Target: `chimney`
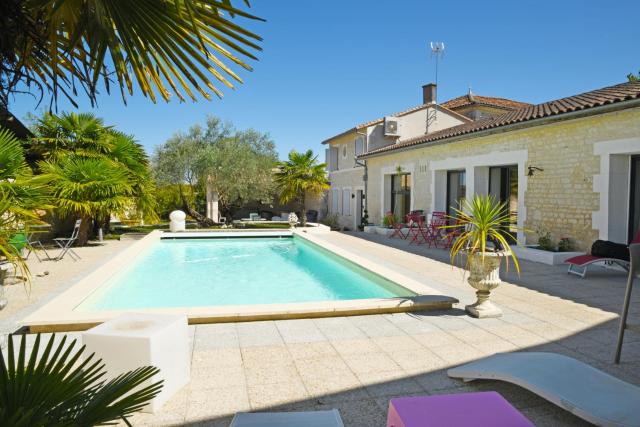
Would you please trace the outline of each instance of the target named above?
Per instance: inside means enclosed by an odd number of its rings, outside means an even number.
[[[422,86],[423,90],[423,104],[435,103],[436,101],[436,94],[437,88],[435,83],[430,83]]]

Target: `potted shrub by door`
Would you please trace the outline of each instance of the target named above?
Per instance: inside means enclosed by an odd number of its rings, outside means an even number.
[[[445,227],[453,230],[458,236],[451,248],[451,259],[452,265],[466,257],[464,267],[468,272],[467,282],[476,290],[477,300],[474,304],[468,305],[464,308],[471,316],[479,318],[500,317],[502,312],[490,299],[491,291],[500,285],[501,281],[499,273],[502,259],[506,259],[508,270],[509,258],[511,258],[519,274],[519,263],[508,242],[511,237],[508,231],[510,220],[506,203],[498,203],[493,196],[476,195],[471,201],[465,200],[460,209],[452,208],[456,216],[450,218],[456,223]]]

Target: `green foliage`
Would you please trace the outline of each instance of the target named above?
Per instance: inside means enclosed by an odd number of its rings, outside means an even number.
[[[48,182],[57,207],[63,215],[71,214],[86,218],[107,216],[112,212],[123,212],[129,205],[130,199],[133,195],[133,182],[125,169],[106,158],[84,158],[77,156],[68,156],[56,162],[44,161],[39,163],[39,167],[42,173],[39,178],[44,181]]]
[[[162,390],[162,381],[147,384],[150,379],[160,371],[154,367],[143,367],[123,374],[109,381],[103,379],[106,373],[102,361],[95,359],[93,354],[83,359],[84,345],[76,350],[76,339],[68,345],[66,335],[55,345],[56,338],[53,334],[46,345],[41,346],[41,337],[38,333],[29,355],[26,349],[27,336],[23,334],[18,349],[14,344],[14,336],[9,334],[7,358],[0,351],[0,425],[21,427],[40,426],[87,426],[118,422],[141,409]]]
[[[387,212],[384,217],[383,220],[383,226],[389,228],[391,227],[399,221],[398,217],[395,213],[391,212]]]
[[[277,161],[275,145],[268,135],[254,130],[236,130],[231,124],[222,122],[214,117],[208,117],[205,127],[194,126],[185,134],[178,134],[156,149],[153,162],[154,172],[158,185],[177,185],[186,183],[190,191],[182,193],[186,198],[189,194],[194,198],[204,197],[208,182],[213,191],[218,194],[222,215],[232,219],[235,210],[246,202],[253,201],[269,203],[273,196],[273,169]]]
[[[301,225],[306,226],[306,200],[307,196],[315,197],[321,195],[329,186],[326,174],[326,164],[318,162],[317,157],[312,150],[308,150],[302,154],[293,149],[288,156],[288,161],[278,162],[278,170],[275,175],[275,179],[280,195],[280,201],[285,204],[295,200],[299,203],[301,211]]]
[[[155,191],[148,158],[143,148],[130,136],[105,125],[101,119],[90,113],[66,113],[56,114],[47,113],[35,120],[33,127],[34,136],[28,146],[28,154],[35,167],[42,175],[38,182],[51,183],[56,208],[63,214],[84,217],[82,241],[86,239],[90,220],[106,221],[112,213],[122,216],[141,217],[148,221],[157,221]]]
[[[547,251],[555,251],[555,245],[552,238],[551,233],[546,230],[540,229],[537,231],[538,239],[538,245],[540,249]]]
[[[241,79],[232,66],[251,70],[245,59],[257,59],[253,52],[261,50],[260,37],[235,22],[238,17],[251,20],[261,20],[231,5],[231,0],[121,1],[64,1],[42,0],[38,1],[4,0],[0,4],[0,26],[3,30],[0,75],[0,104],[7,104],[10,94],[16,91],[33,90],[43,94],[46,90],[52,94],[52,103],[56,103],[59,96],[67,97],[76,107],[77,92],[84,92],[93,103],[100,88],[118,88],[124,101],[126,92],[131,95],[136,84],[143,95],[155,102],[159,98],[168,101],[174,96],[183,102],[187,97],[196,100],[197,93],[209,100],[211,92],[222,97],[218,84],[233,88],[235,82],[242,83]]]
[[[330,227],[333,230],[339,230],[340,226],[339,225],[339,218],[337,214],[333,213],[329,214],[322,219],[321,222],[323,224]]]
[[[164,220],[168,220],[171,212],[175,210],[179,210],[183,209],[183,204],[180,195],[181,191],[185,196],[190,204],[197,204],[195,196],[184,184],[171,184],[167,185],[158,185],[156,188],[156,192],[155,196],[157,205],[156,210],[158,217]]]
[[[508,242],[511,238],[508,232],[510,221],[509,213],[506,203],[499,203],[492,195],[475,195],[471,200],[465,199],[460,209],[450,207],[455,213],[455,217],[449,218],[456,223],[443,227],[460,233],[452,246],[450,252],[452,265],[464,254],[467,255],[466,269],[472,255],[480,252],[484,263],[484,255],[488,250],[487,243],[492,242],[494,251],[504,251],[507,258],[507,269],[509,257],[512,259],[517,271],[519,272],[519,263]]]
[[[365,209],[363,212],[363,214],[361,220],[361,226],[366,226],[369,224],[369,220],[368,211]]]
[[[561,252],[568,252],[573,250],[573,244],[569,238],[568,237],[565,237],[561,238],[558,244],[558,251]]]
[[[636,81],[640,81],[640,71],[637,75],[632,73],[628,74],[627,77],[630,82]]]
[[[34,210],[48,208],[48,196],[44,185],[35,181],[31,171],[26,162],[23,149],[21,144],[10,131],[0,128],[0,258],[15,265],[23,276],[29,278],[29,269],[20,255],[21,245],[15,245],[17,232],[24,235],[32,224],[40,222]]]
[[[48,198],[44,186],[34,180],[32,172],[25,160],[25,154],[21,143],[9,130],[0,128],[0,199],[8,201],[7,211],[0,211],[11,222],[17,223],[22,222],[27,218],[34,218],[33,209],[47,209]]]

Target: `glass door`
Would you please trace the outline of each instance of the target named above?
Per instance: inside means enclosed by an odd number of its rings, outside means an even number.
[[[630,190],[629,211],[628,241],[631,242],[640,229],[640,156],[631,156],[631,163]]]
[[[511,233],[517,233],[518,185],[518,170],[517,165],[508,165],[510,166],[491,167],[489,170],[489,194],[494,196],[500,203],[505,203],[508,210],[509,218],[509,228]]]
[[[397,216],[400,221],[404,221],[406,215],[410,212],[411,200],[411,174],[397,174],[391,176],[391,211]]]
[[[451,208],[460,209],[466,196],[466,172],[463,170],[447,171],[447,214],[450,216],[456,216],[455,211]]]

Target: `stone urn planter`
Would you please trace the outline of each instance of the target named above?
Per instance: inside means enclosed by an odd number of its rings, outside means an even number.
[[[478,318],[482,318],[501,317],[502,311],[490,299],[490,293],[501,284],[500,274],[501,258],[505,256],[505,253],[500,253],[488,252],[484,254],[484,261],[482,253],[476,253],[469,255],[468,264],[469,271],[468,282],[476,291],[477,301],[473,304],[465,306],[465,311],[472,316]]]
[[[296,214],[292,212],[288,216],[288,222],[290,226],[291,229],[295,228],[295,227],[299,220]]]
[[[507,230],[511,227],[507,204],[496,199],[491,195],[476,195],[471,199],[466,199],[460,209],[452,208],[456,215],[454,223],[443,227],[451,232],[455,238],[450,250],[452,264],[465,258],[464,267],[468,272],[467,282],[476,290],[477,301],[473,304],[468,305],[464,308],[468,314],[477,318],[487,318],[498,317],[502,316],[502,311],[489,300],[491,291],[498,287],[501,282],[500,275],[500,268],[503,257],[508,264],[511,259],[519,275],[520,269],[517,259],[509,243],[513,237]]]

